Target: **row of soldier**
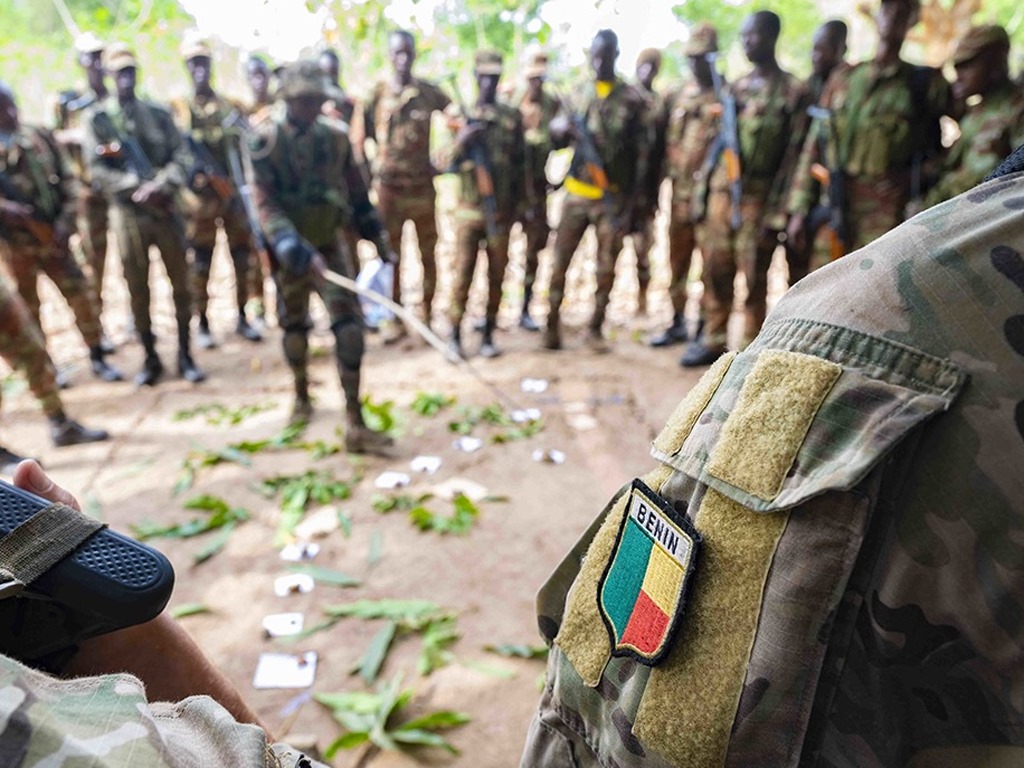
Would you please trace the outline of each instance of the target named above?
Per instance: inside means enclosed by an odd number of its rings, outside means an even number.
[[[153,385],[163,372],[149,314],[149,247],[158,247],[172,285],[178,331],[178,369],[190,382],[203,380],[189,348],[194,313],[200,346],[213,346],[207,313],[207,286],[218,224],[225,229],[235,272],[238,334],[257,342],[265,268],[256,255],[265,239],[278,296],[285,354],[296,383],[295,420],[311,417],[306,368],[309,290],[319,288],[329,309],[354,449],[387,447],[363,426],[357,405],[363,331],[355,298],[315,277],[326,268],[351,275],[355,243],[362,237],[374,243],[380,256],[398,265],[403,223],[414,222],[423,266],[421,317],[430,324],[437,283],[437,229],[430,130],[433,114],[446,112],[453,135],[437,165],[459,176],[456,287],[448,308],[453,349],[463,354],[461,326],[479,250],[487,254],[488,290],[480,354],[498,355],[494,339],[512,224],[520,221],[528,242],[520,326],[539,331],[530,311],[539,255],[549,241],[547,160],[552,150],[574,147],[554,249],[544,347],[562,348],[560,313],[569,265],[588,226],[597,230],[597,289],[586,339],[591,349],[607,350],[603,326],[623,238],[633,238],[642,307],[646,302],[658,191],[666,175],[672,183],[669,223],[672,323],[650,342],[657,347],[692,339],[681,363],[705,366],[724,353],[736,271],[744,272],[747,288],[742,346],[753,340],[765,316],[768,263],[782,241],[793,283],[809,270],[882,235],[915,207],[938,202],[976,184],[1024,135],[1024,100],[1009,81],[1007,33],[995,26],[975,28],[960,42],[954,57],[958,78],[951,90],[939,71],[905,63],[899,53],[918,12],[917,0],[883,0],[877,13],[879,44],[875,59],[852,67],[844,63],[846,25],[829,21],[814,35],[813,76],[803,84],[781,69],[774,54],[782,26],[774,12],[753,13],[743,24],[740,40],[753,71],[726,85],[715,68],[718,39],[711,25],[695,26],[686,47],[693,80],[666,96],[652,89],[661,61],[657,50],[640,54],[635,85],[617,75],[618,41],[611,30],[598,33],[589,51],[593,78],[571,103],[546,90],[547,58],[537,54],[528,64],[525,90],[512,106],[498,99],[503,60],[494,52],[476,54],[477,100],[455,109],[442,88],[414,76],[415,40],[407,31],[392,32],[388,41],[393,75],[357,105],[338,86],[339,59],[332,53],[279,70],[276,94],[284,107],[272,106],[269,66],[256,57],[247,66],[254,101],[244,110],[213,91],[211,50],[191,41],[181,51],[194,88],[175,125],[170,111],[134,97],[138,64],[132,51],[85,36],[78,46],[89,89],[61,97],[61,132],[22,129],[23,156],[12,150],[19,127],[13,93],[3,89],[4,140],[3,241],[18,288],[38,318],[37,273],[47,272],[69,298],[99,377],[117,380],[98,323],[108,224],[117,235],[136,329],[146,357],[135,382]],[[697,328],[686,326],[687,276],[696,249],[702,254],[704,289]],[[960,120],[962,136],[949,152],[939,153],[938,120],[943,114]],[[75,217],[93,280],[87,283],[67,249]],[[247,181],[237,171],[239,126],[245,119]],[[252,182],[256,225],[246,220],[239,190]],[[186,221],[179,218],[177,197],[187,190]],[[33,222],[52,225],[41,238]],[[394,298],[401,302],[401,280],[395,279]],[[251,297],[257,318],[245,315]],[[391,340],[406,330],[397,322]]]

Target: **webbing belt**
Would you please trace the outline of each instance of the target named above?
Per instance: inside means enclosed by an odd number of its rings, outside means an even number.
[[[26,587],[70,554],[89,537],[107,525],[64,504],[54,503],[38,511],[0,539],[0,599],[16,596]]]

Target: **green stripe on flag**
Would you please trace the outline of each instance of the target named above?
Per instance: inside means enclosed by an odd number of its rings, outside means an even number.
[[[602,591],[602,603],[613,625],[617,641],[623,636],[643,584],[653,544],[653,540],[641,530],[632,517],[628,517],[622,534],[622,538],[615,555]]]

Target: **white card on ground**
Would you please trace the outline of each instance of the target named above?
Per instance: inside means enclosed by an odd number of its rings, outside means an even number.
[[[298,562],[312,560],[319,553],[321,548],[319,544],[306,542],[298,542],[284,546],[280,553],[280,559],[290,562]]]
[[[277,578],[274,583],[274,588],[275,594],[279,597],[285,597],[292,594],[305,594],[310,592],[314,589],[315,583],[313,578],[307,574],[289,574]]]
[[[536,449],[532,455],[534,461],[542,463],[549,463],[559,465],[564,463],[567,455],[563,452],[555,449]]]
[[[525,393],[530,393],[539,394],[545,392],[548,388],[549,383],[547,379],[529,378],[523,378],[521,381],[521,390]]]
[[[384,471],[376,479],[374,484],[377,489],[386,490],[392,490],[404,487],[409,485],[411,481],[410,476],[405,473],[394,471]]]
[[[410,469],[414,472],[432,475],[438,471],[442,464],[442,457],[421,455],[414,458],[410,463]]]
[[[457,450],[468,453],[472,453],[478,451],[483,445],[483,440],[479,438],[470,436],[462,436],[453,442],[453,447]]]
[[[259,658],[253,681],[254,689],[298,689],[311,687],[314,683],[317,663],[317,652],[308,651],[300,654],[262,653]]]
[[[542,415],[540,410],[535,408],[530,408],[526,409],[521,409],[512,411],[511,418],[514,423],[526,423],[540,420]]]
[[[263,629],[267,636],[272,637],[283,637],[292,636],[301,633],[304,627],[304,614],[295,612],[266,615],[263,619],[262,624]]]

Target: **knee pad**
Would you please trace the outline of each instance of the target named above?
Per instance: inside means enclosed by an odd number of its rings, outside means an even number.
[[[295,367],[305,365],[308,346],[308,337],[305,328],[299,329],[291,328],[284,331],[283,338],[283,347],[286,360],[290,366]]]
[[[354,319],[344,320],[334,324],[331,328],[335,338],[335,353],[338,363],[343,367],[354,371],[359,368],[364,351],[364,339],[363,330],[358,320]]]

